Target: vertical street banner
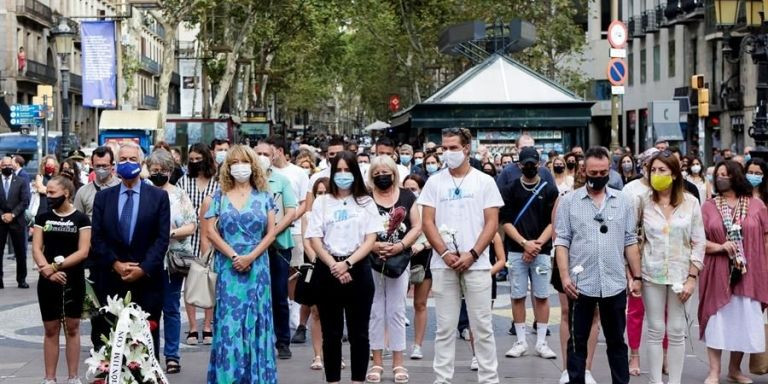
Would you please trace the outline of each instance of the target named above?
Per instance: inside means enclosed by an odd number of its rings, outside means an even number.
[[[117,81],[115,21],[81,21],[82,61],[83,107],[89,107],[111,109],[117,108]]]
[[[201,86],[202,64],[196,59],[179,58],[179,72],[181,81],[180,98],[180,115],[184,117],[193,117],[202,114],[202,84]]]

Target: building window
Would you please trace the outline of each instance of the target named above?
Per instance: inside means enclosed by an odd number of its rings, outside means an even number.
[[[660,66],[661,68],[660,59],[660,46],[658,43],[654,45],[653,50],[653,80],[655,81],[659,81],[660,79]]]
[[[676,53],[675,40],[671,39],[668,43],[668,77],[675,77],[676,71]]]
[[[646,59],[646,49],[643,47],[640,52],[640,82],[641,84],[645,84],[647,79],[646,78],[646,68],[647,64]]]
[[[634,55],[630,52],[627,57],[628,69],[627,77],[628,85],[628,86],[632,86],[633,84],[634,71],[634,67],[633,63]]]
[[[601,0],[600,3],[601,8],[600,9],[601,31],[601,39],[607,39],[607,31],[609,26],[612,21],[611,16],[611,0]],[[621,0],[618,0],[618,6],[619,12],[618,19],[621,20],[622,7]]]
[[[595,100],[611,100],[611,83],[607,80],[596,80],[594,83],[594,92]]]

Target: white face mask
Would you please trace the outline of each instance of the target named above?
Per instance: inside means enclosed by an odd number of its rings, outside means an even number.
[[[262,170],[266,173],[271,166],[271,161],[268,157],[263,155],[259,155],[259,166],[260,164]]]
[[[699,174],[701,170],[701,166],[699,165],[695,165],[691,166],[691,171],[695,174]]]
[[[460,167],[463,163],[465,159],[465,155],[462,149],[457,151],[448,151],[444,152],[443,157],[444,161],[448,167],[448,168],[453,169]]]
[[[251,176],[252,172],[251,165],[247,163],[239,163],[237,164],[233,164],[230,168],[230,173],[235,180],[240,183],[247,182]]]

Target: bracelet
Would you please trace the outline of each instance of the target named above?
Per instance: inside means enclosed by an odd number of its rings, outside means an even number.
[[[693,278],[695,281],[698,277],[698,276],[693,274],[688,274],[688,278]]]
[[[402,247],[401,252],[404,252],[406,248],[405,243],[404,245],[403,241],[399,241],[399,243],[401,246]]]
[[[640,276],[633,276],[632,279],[634,283],[634,281],[638,281],[642,282],[642,277]]]
[[[54,272],[58,272],[58,267],[56,263],[53,263],[49,264]]]
[[[442,260],[443,259],[445,255],[451,252],[450,250],[448,250],[444,251],[440,256]]]
[[[479,255],[478,254],[474,249],[470,249],[469,253],[473,256],[475,262],[476,261],[479,259]]]

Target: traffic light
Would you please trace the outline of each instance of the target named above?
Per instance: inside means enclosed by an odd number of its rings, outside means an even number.
[[[691,88],[697,91],[698,101],[698,117],[705,117],[709,116],[709,90],[706,86],[704,82],[704,76],[700,74],[691,76]]]

